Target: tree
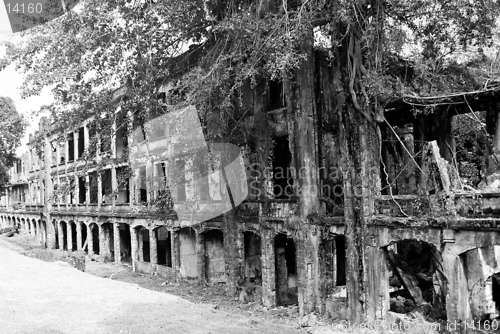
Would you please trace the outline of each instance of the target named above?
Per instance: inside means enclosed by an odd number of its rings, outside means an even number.
[[[21,143],[21,139],[25,129],[26,124],[22,116],[17,113],[13,100],[8,97],[0,97],[0,193],[4,192],[9,180],[8,170],[14,163],[16,159],[16,150]]]
[[[342,152],[343,178],[348,264],[348,293],[351,318],[355,321],[373,319],[376,315],[367,313],[366,303],[377,303],[376,289],[370,285],[370,273],[365,270],[369,252],[378,252],[367,244],[368,227],[374,211],[374,198],[379,192],[381,127],[389,126],[384,117],[384,107],[394,99],[407,95],[431,95],[474,88],[478,81],[456,79],[470,76],[471,69],[453,61],[453,56],[471,45],[488,46],[499,10],[498,2],[491,0],[412,1],[404,0],[317,0],[259,1],[248,0],[112,1],[85,0],[78,12],[71,13],[42,27],[33,28],[27,42],[10,54],[27,73],[25,95],[35,94],[45,85],[55,84],[54,92],[57,98],[50,108],[54,120],[64,129],[91,116],[101,123],[108,122],[117,106],[111,103],[115,87],[126,87],[128,97],[117,102],[122,109],[131,111],[140,123],[158,113],[168,112],[158,102],[157,89],[164,81],[172,84],[167,100],[197,105],[201,118],[209,127],[208,136],[244,144],[253,138],[242,129],[241,91],[247,82],[259,87],[273,79],[285,82],[289,117],[294,120],[293,146],[297,149],[296,167],[305,167],[310,172],[297,186],[315,185],[314,128],[318,105],[314,88],[317,51],[327,60],[331,79],[325,86],[331,99],[326,109],[337,122],[334,126]],[[311,194],[302,194],[299,224],[304,227],[308,217],[317,211],[318,198]],[[398,71],[401,67],[412,70],[411,76],[405,71]]]

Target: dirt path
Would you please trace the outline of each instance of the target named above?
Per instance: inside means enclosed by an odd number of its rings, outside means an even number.
[[[89,275],[60,263],[50,263],[23,256],[5,246],[5,242],[0,241],[0,333],[7,333],[173,333],[215,333],[219,334],[250,333],[264,334],[269,333],[292,334],[300,332],[292,327],[273,323],[259,318],[216,309],[211,305],[193,303],[172,295],[144,289],[134,284],[121,282]]]

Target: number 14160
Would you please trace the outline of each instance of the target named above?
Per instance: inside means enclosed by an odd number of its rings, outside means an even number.
[[[32,14],[36,13],[38,14],[42,13],[43,9],[42,3],[26,3],[28,4],[22,3],[21,4],[17,3],[13,4],[13,6],[9,3],[6,4],[7,11],[10,15],[10,13]]]

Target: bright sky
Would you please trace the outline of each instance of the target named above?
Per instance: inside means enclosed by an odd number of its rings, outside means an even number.
[[[6,9],[4,5],[0,4],[0,34],[9,34],[12,32],[9,20],[8,19]]]
[[[17,150],[17,154],[20,155],[26,151],[26,145],[28,141],[29,135],[38,129],[38,124],[39,118],[33,117],[32,112],[40,109],[42,105],[50,103],[52,99],[49,89],[45,89],[40,96],[36,96],[25,99],[21,99],[19,88],[22,82],[23,77],[22,73],[17,72],[14,65],[10,65],[0,72],[0,96],[7,96],[13,99],[15,103],[17,111],[25,116],[29,123],[29,126],[24,137],[22,139],[22,146]],[[0,4],[0,43],[3,41],[10,41],[15,43],[15,38],[19,36],[19,34],[13,34],[9,22],[4,4]],[[5,51],[1,46],[0,49],[0,57],[2,57]]]

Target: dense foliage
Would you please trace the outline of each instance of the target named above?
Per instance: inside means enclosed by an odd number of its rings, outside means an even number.
[[[361,94],[372,103],[381,103],[390,98],[407,92],[429,94],[448,89],[446,85],[433,85],[433,81],[447,67],[456,68],[448,59],[452,55],[470,45],[488,46],[498,11],[498,4],[494,1],[455,0],[451,1],[413,1],[391,0],[356,1],[346,0],[331,1],[317,0],[304,1],[198,0],[166,1],[111,1],[83,0],[80,8],[57,20],[27,32],[24,44],[11,50],[10,55],[27,74],[24,89],[25,96],[38,93],[44,86],[53,85],[57,100],[50,107],[54,120],[64,128],[71,122],[107,111],[115,88],[126,86],[128,99],[121,101],[123,107],[137,111],[139,119],[164,111],[157,99],[156,90],[161,82],[170,82],[179,88],[171,90],[188,102],[218,113],[225,123],[229,123],[238,105],[238,90],[247,79],[255,82],[260,78],[287,78],[305,56],[303,45],[313,44],[330,52],[332,56],[349,57],[354,84],[350,93],[355,104]],[[407,73],[391,73],[391,59],[395,58],[416,63],[408,84]],[[335,51],[336,47],[349,48],[349,53]],[[463,77],[467,69],[463,67],[456,72]]]
[[[8,168],[12,166],[16,159],[16,149],[19,147],[21,138],[26,126],[24,119],[17,112],[13,101],[9,97],[0,97],[0,195],[5,190],[5,186],[9,183]]]

